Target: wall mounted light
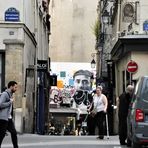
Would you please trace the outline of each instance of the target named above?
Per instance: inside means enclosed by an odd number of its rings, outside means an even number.
[[[93,68],[93,70],[96,66],[96,61],[94,59],[96,53],[92,53],[91,55],[93,59],[92,58],[91,64],[91,68]]]
[[[110,16],[108,11],[106,10],[105,10],[102,15],[102,21],[104,24],[108,24],[109,22],[109,18]]]
[[[94,59],[91,61],[91,68],[95,68],[96,67],[96,63]]]

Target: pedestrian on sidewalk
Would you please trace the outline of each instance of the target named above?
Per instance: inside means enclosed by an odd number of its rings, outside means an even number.
[[[1,148],[1,145],[3,140],[5,136],[5,134],[7,130],[11,133],[11,137],[13,145],[14,148],[18,148],[18,141],[17,134],[14,124],[12,117],[13,109],[13,100],[14,102],[12,95],[13,97],[13,93],[15,93],[17,89],[17,82],[13,81],[10,81],[8,84],[8,89],[7,89],[1,94],[0,99],[0,148]]]
[[[91,96],[92,98],[89,106],[87,107],[88,109],[87,108],[88,114],[87,123],[88,131],[88,135],[95,135],[95,120],[94,115],[93,117],[91,113],[94,107],[93,101],[93,97],[94,93],[92,93]]]
[[[134,88],[134,86],[130,85],[128,85],[125,92],[122,93],[119,97],[119,109],[118,113],[119,121],[119,137],[120,145],[126,145],[127,133],[127,118],[129,106],[133,92]]]
[[[103,90],[102,86],[97,86],[95,95],[93,97],[93,106],[94,104],[93,110],[97,111],[96,112],[96,115],[94,116],[96,125],[98,128],[98,129],[99,134],[98,132],[99,137],[98,135],[97,139],[104,139],[104,127],[105,115],[107,111],[108,102],[107,98],[103,93],[102,95],[102,90]]]

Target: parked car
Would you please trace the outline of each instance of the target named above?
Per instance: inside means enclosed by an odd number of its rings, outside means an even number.
[[[135,87],[135,90],[132,99],[129,109],[129,111],[127,121],[128,128],[127,133],[127,146],[130,146],[130,144],[132,148],[139,148],[143,146],[141,145],[148,145],[148,76],[142,76],[138,81]]]

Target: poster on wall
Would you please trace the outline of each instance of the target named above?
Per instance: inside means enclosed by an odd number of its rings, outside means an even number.
[[[91,63],[51,63],[52,74],[56,74],[57,76],[57,87],[52,87],[50,91],[50,103],[53,104],[55,103],[61,106],[63,105],[74,108],[77,108],[80,114],[86,114],[87,112],[87,108],[90,103],[92,100],[91,93],[93,89],[93,87],[95,87],[94,81],[95,79],[95,71],[92,70],[90,64]]]

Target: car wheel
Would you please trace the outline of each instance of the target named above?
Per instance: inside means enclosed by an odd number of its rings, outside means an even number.
[[[131,145],[131,141],[128,137],[127,139],[127,147],[130,147]]]
[[[141,148],[142,146],[140,144],[136,143],[133,141],[131,143],[131,148]]]

